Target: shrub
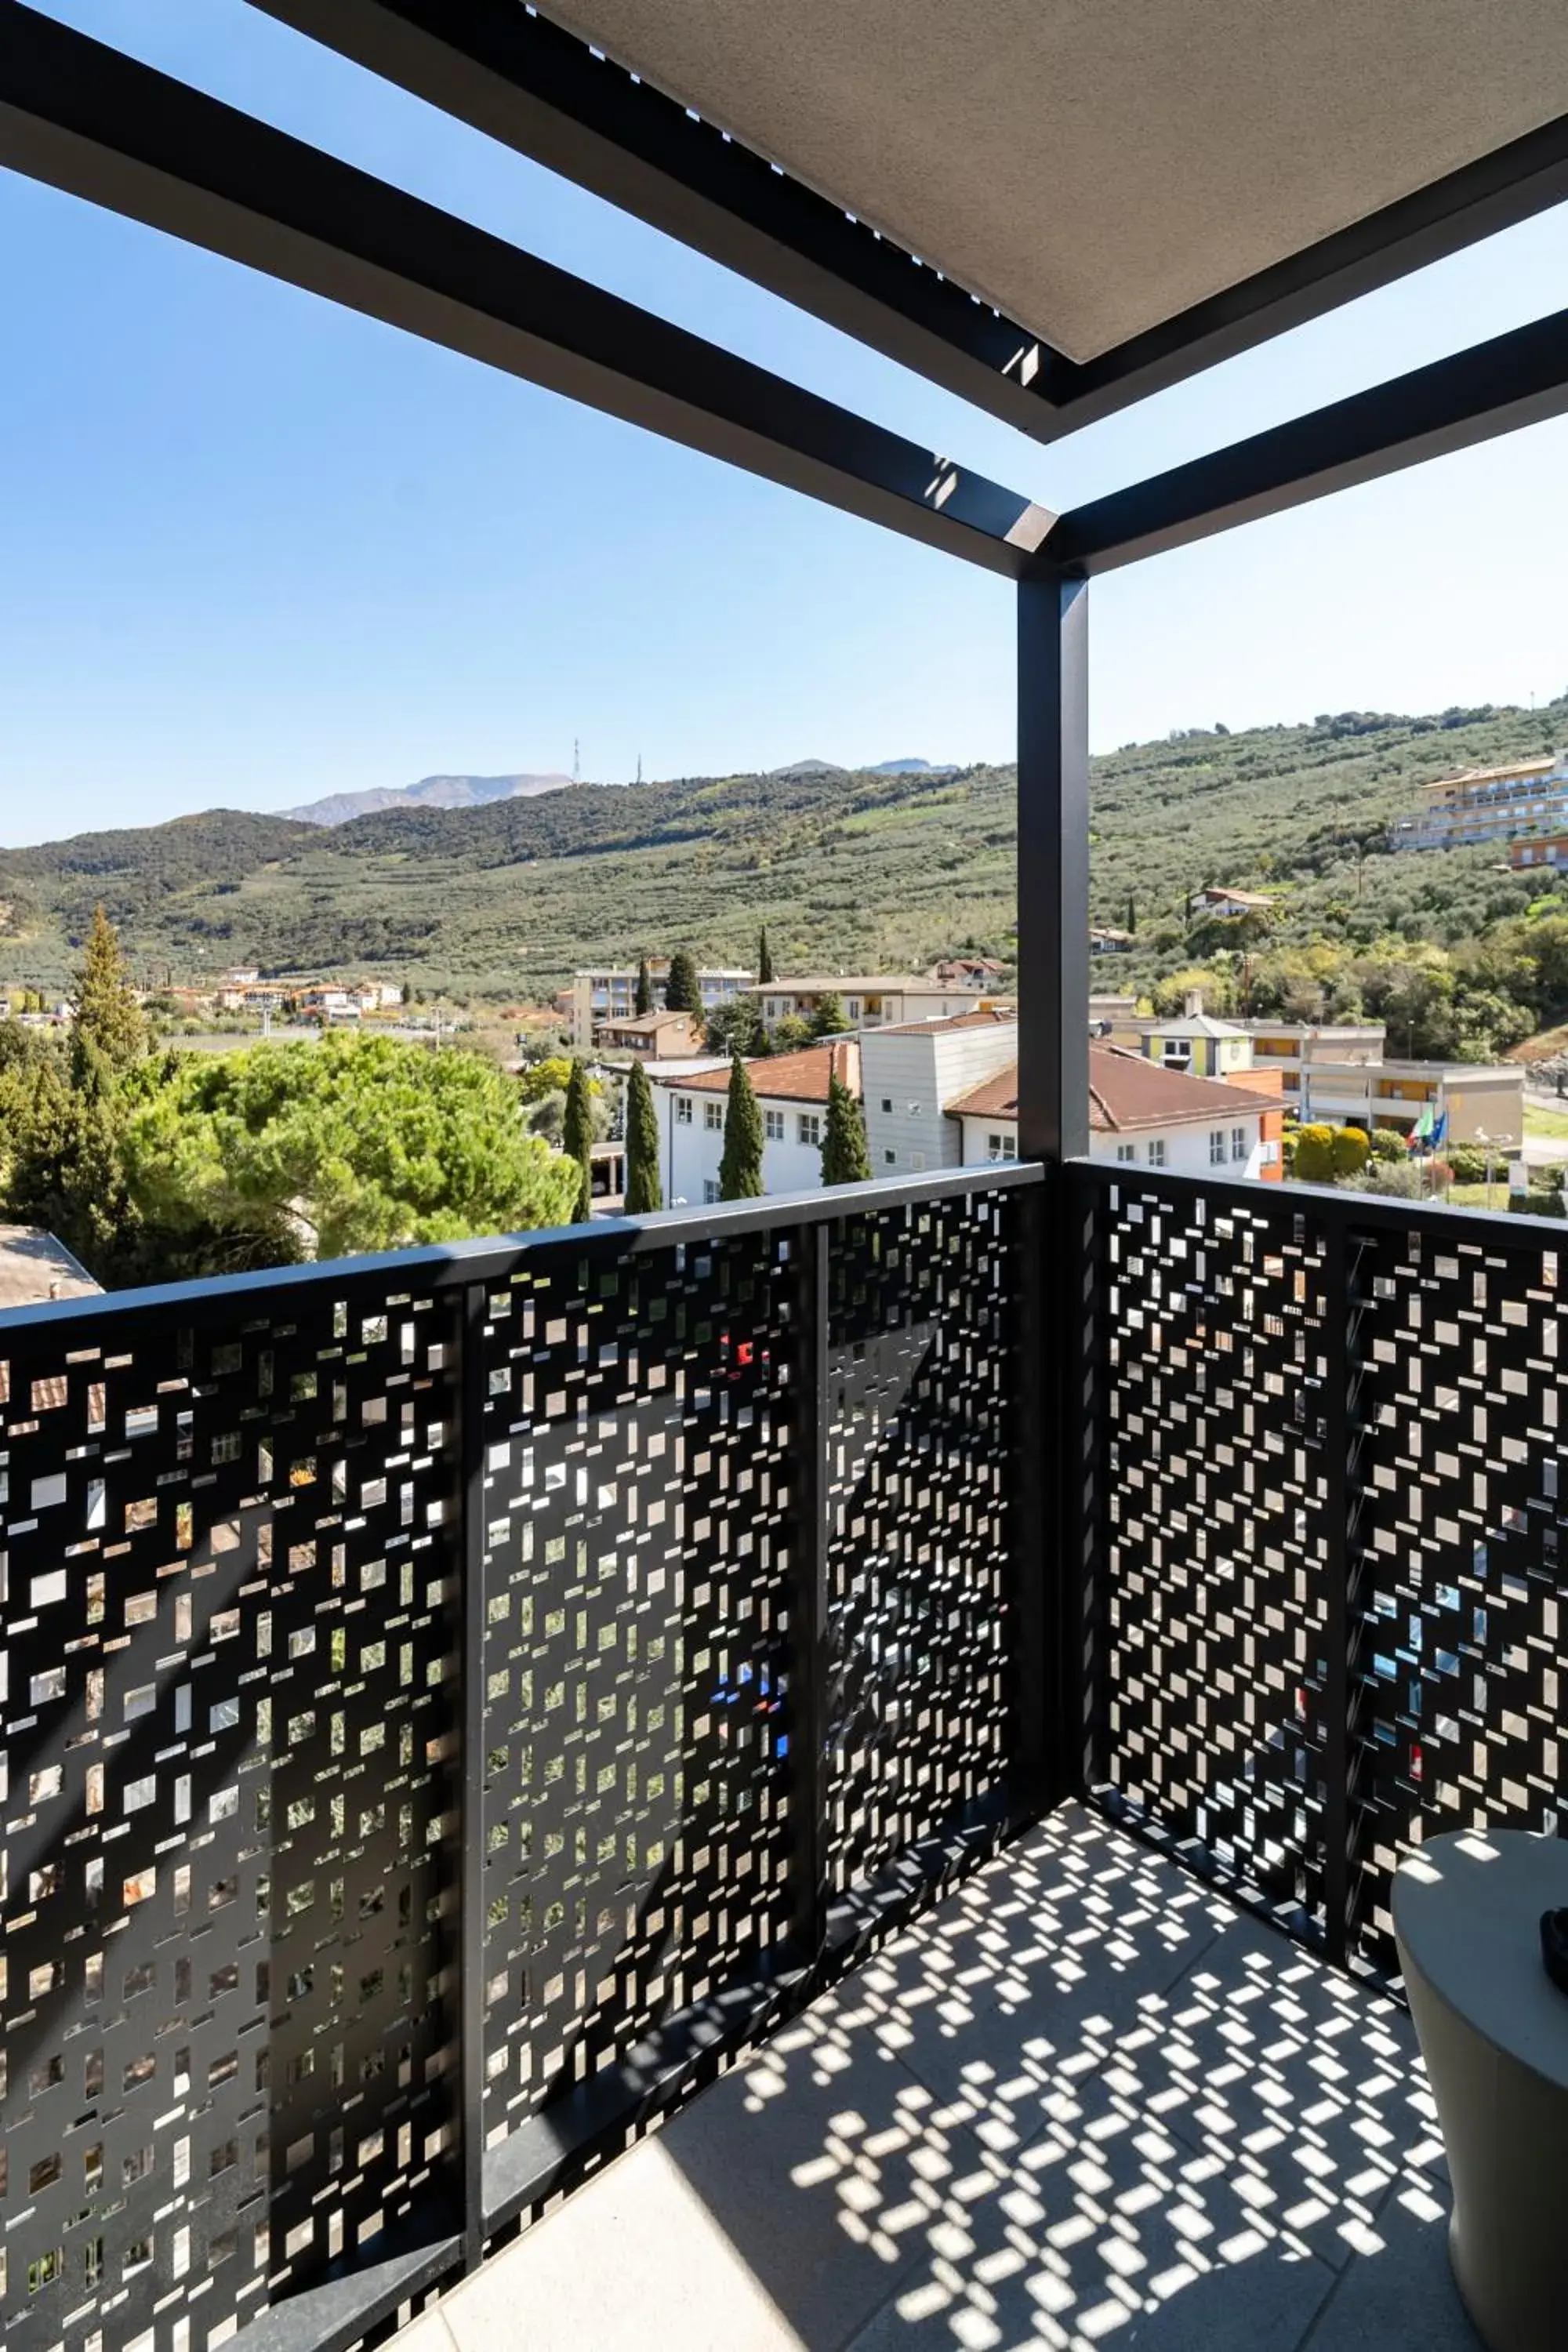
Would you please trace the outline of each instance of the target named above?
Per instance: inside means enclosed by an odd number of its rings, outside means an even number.
[[[1366,1165],[1370,1155],[1369,1138],[1359,1127],[1346,1126],[1334,1131],[1331,1145],[1332,1171],[1336,1179],[1347,1179],[1360,1174]]]
[[[1451,1171],[1451,1181],[1467,1185],[1484,1181],[1487,1175],[1486,1155],[1480,1148],[1473,1145],[1457,1144],[1449,1148],[1446,1157]]]
[[[1408,1144],[1404,1135],[1396,1129],[1384,1128],[1373,1130],[1370,1139],[1371,1155],[1374,1160],[1390,1164],[1405,1164],[1408,1159]]]
[[[1312,1123],[1299,1128],[1292,1169],[1296,1179],[1304,1182],[1332,1183],[1335,1173],[1333,1153],[1334,1130],[1326,1124]]]

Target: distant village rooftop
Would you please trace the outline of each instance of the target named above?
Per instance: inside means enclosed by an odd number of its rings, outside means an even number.
[[[0,1309],[9,1309],[58,1299],[97,1295],[102,1288],[57,1237],[38,1226],[0,1223]]]

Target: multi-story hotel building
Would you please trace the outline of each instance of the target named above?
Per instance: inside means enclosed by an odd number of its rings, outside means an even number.
[[[1522,836],[1556,835],[1568,831],[1568,750],[1484,769],[1466,770],[1426,786],[1426,804],[1418,815],[1395,825],[1390,835],[1391,847],[1420,849],[1508,843]]]

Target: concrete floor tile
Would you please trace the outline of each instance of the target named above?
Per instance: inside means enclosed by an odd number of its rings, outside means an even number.
[[[1309,2343],[1309,2352],[1364,2352],[1364,2347],[1394,2347],[1401,2352],[1482,2352],[1481,2343],[1464,2309],[1452,2276],[1447,2248],[1447,2208],[1444,2189],[1428,2174],[1403,2179],[1378,2216],[1375,2248],[1349,2264]]]

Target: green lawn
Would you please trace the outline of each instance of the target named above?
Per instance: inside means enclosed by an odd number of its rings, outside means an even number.
[[[1539,1107],[1527,1101],[1524,1117],[1525,1135],[1543,1139],[1568,1140],[1568,1108],[1562,1110]]]

